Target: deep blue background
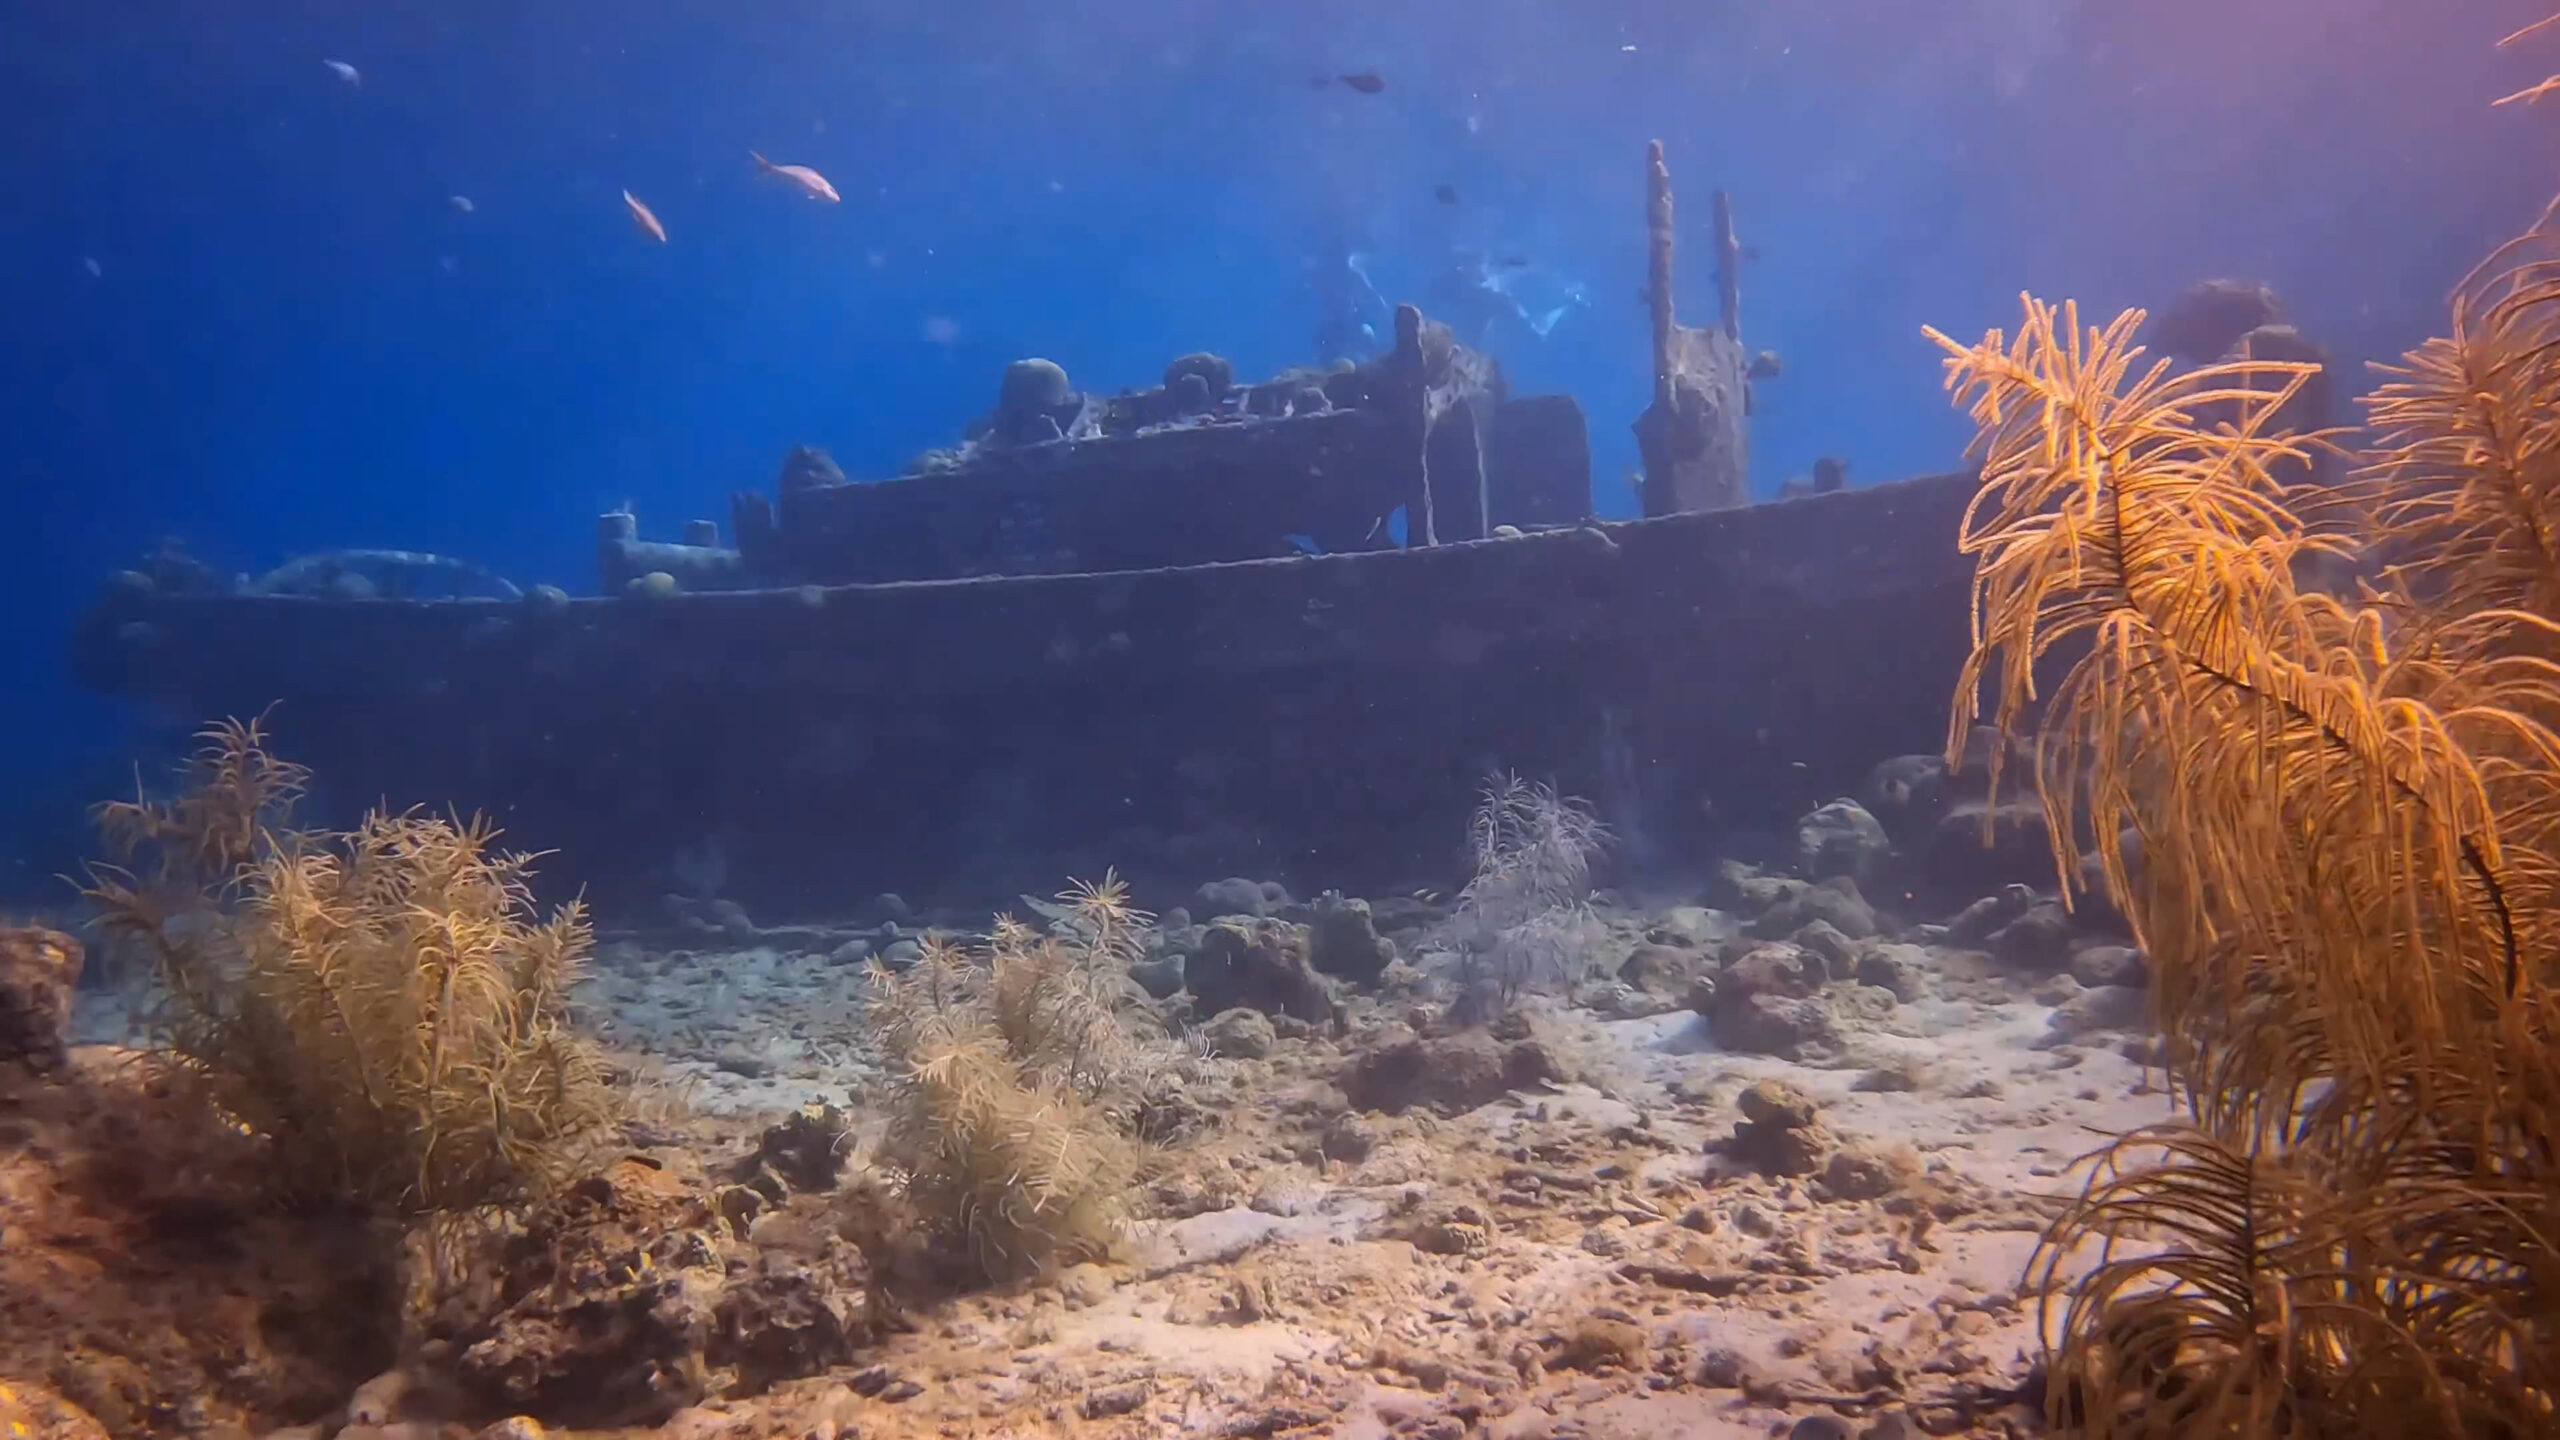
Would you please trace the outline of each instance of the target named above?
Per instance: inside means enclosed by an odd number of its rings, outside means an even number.
[[[0,827],[33,836],[110,780],[138,737],[129,717],[63,681],[60,637],[99,575],[166,533],[230,570],[336,545],[391,545],[472,556],[519,578],[587,585],[593,514],[628,499],[655,534],[770,479],[790,444],[826,445],[855,476],[886,474],[987,407],[1003,361],[1043,353],[1095,389],[1150,382],[1173,354],[1214,347],[1255,376],[1313,357],[1310,269],[1343,236],[1409,291],[1456,246],[1523,254],[1584,280],[1592,297],[1545,341],[1505,350],[1520,388],[1572,390],[1592,412],[1602,508],[1625,511],[1626,426],[1646,398],[1640,209],[1643,142],[1667,140],[1691,239],[1721,185],[1760,257],[1745,275],[1747,340],[1785,352],[1786,375],[1762,390],[1754,466],[1763,491],[1837,452],[1863,482],[1952,465],[1963,442],[1917,330],[2011,324],[2019,289],[2075,296],[2100,315],[2223,272],[2267,278],[2342,359],[2388,358],[2439,323],[2445,290],[2486,246],[2526,222],[2557,181],[2550,116],[2486,103],[2560,65],[2560,38],[2494,51],[2544,0],[2425,6],[2370,0],[1447,0],[1236,0],[1199,4],[738,0],[13,1],[0,9],[0,454]],[[749,148],[829,174],[846,203],[820,207],[754,174]],[[54,853],[0,839],[0,894],[51,868]],[[673,243],[641,244],[618,200],[626,186],[657,208]],[[1309,80],[1361,68],[1388,81],[1374,98]],[[330,75],[324,56],[362,67],[360,89]]]

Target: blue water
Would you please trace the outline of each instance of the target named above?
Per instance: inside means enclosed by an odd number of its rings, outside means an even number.
[[[2554,178],[2555,117],[2485,103],[2547,72],[2547,57],[2492,49],[2544,0],[2478,0],[2436,15],[2385,0],[1755,0],[1227,3],[537,3],[14,0],[0,10],[0,502],[13,546],[1,574],[1,895],[49,869],[43,835],[130,742],[132,716],[76,693],[62,677],[61,637],[101,574],[167,533],[225,569],[257,570],[302,550],[378,544],[467,555],[524,581],[590,584],[592,515],[626,499],[661,533],[771,479],[791,444],[825,445],[855,477],[889,473],[987,408],[1004,361],[1040,353],[1096,390],[1151,383],[1174,354],[1216,348],[1253,377],[1314,358],[1321,284],[1353,249],[1401,300],[1466,254],[1517,255],[1585,292],[1542,339],[1498,313],[1485,337],[1522,391],[1572,391],[1591,412],[1600,507],[1627,514],[1628,425],[1647,398],[1640,201],[1644,141],[1664,138],[1682,199],[1690,318],[1710,309],[1700,235],[1712,187],[1730,189],[1746,243],[1745,335],[1787,362],[1758,398],[1754,483],[1763,494],[1832,453],[1863,483],[1954,466],[1963,437],[1917,330],[2010,324],[2022,287],[2111,313],[2216,273],[2266,278],[2345,363],[2394,354],[2440,324],[2444,291],[2489,243],[2527,222]],[[754,173],[748,150],[823,170],[845,202],[819,206]],[[655,207],[672,241],[647,245],[622,210],[626,187]],[[1364,69],[1386,80],[1377,96],[1310,80]]]

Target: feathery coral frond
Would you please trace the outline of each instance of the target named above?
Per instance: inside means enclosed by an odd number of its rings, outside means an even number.
[[[875,965],[872,1020],[894,1065],[898,1101],[883,1153],[904,1171],[904,1192],[920,1213],[945,1227],[988,1277],[1010,1277],[1107,1255],[1120,1243],[1126,1196],[1149,1164],[1150,1148],[1138,1139],[1150,1093],[1178,1056],[1151,1018],[1135,1013],[1127,963],[1146,951],[1147,917],[1131,908],[1116,875],[1068,890],[1048,932],[1012,916],[998,918],[982,958],[942,940],[927,941],[921,959],[903,974]]]
[[[2450,332],[2411,351],[2399,364],[2377,367],[2390,379],[2366,399],[2378,449],[2356,479],[2400,554],[2390,574],[2439,613],[2473,617],[2501,611],[2560,617],[2560,232],[2546,221],[2493,254],[2454,292]]]
[[[2534,102],[2546,95],[2560,90],[2560,76],[2553,76],[2521,91],[2499,98],[2493,105]],[[2499,41],[2499,47],[2503,48],[2533,36],[2555,25],[2560,25],[2560,15],[2554,15],[2524,26]]]
[[[2512,1357],[2534,1337],[2506,1308],[2513,1291],[2476,1266],[2442,1267],[2446,1255],[2400,1244],[2419,1223],[2472,1234],[2498,1199],[2415,1164],[2359,1179],[2345,1190],[2311,1152],[2244,1151],[2193,1127],[2136,1131],[2088,1159],[2093,1179],[2081,1203],[2048,1236],[2029,1284],[2041,1294],[2046,1331],[2066,1337],[2054,1371],[2068,1383],[2048,1393],[2051,1418],[2097,1440],[2183,1440],[2187,1437],[2311,1434],[2390,1440],[2404,1435],[2491,1435],[2534,1402],[2498,1357]],[[2055,1324],[2065,1270],[2094,1244],[2101,1258],[2071,1289]]]
[[[2295,561],[2335,543],[2306,535],[2271,467],[2301,454],[2297,437],[2262,432],[2308,369],[2251,362],[2197,368],[2138,367],[2138,311],[2082,335],[2073,312],[2029,302],[2020,335],[1965,348],[1947,340],[1949,381],[1981,426],[1982,488],[1959,541],[1977,559],[1975,648],[1958,683],[1949,755],[1958,761],[1986,679],[1996,682],[1998,729],[2020,734],[2036,702],[2037,663],[2062,646],[2082,651],[2039,718],[2038,776],[2060,873],[2074,874],[2084,822],[2142,940],[2159,958],[2161,1016],[2175,1039],[2216,1023],[2247,985],[2295,985],[2341,1027],[2412,1027],[2425,1044],[2465,1044],[2498,1013],[2483,997],[2516,989],[2521,948],[2503,886],[2507,858],[2481,771],[2451,726],[2494,723],[2549,755],[2551,738],[2520,716],[2471,709],[2449,718],[2409,691],[2415,680],[2390,658],[2381,616],[2295,589]],[[2135,888],[2121,837],[2142,838],[2145,882]],[[2333,1053],[2353,1066],[2369,1047],[2347,1043]]]
[[[2197,1127],[2128,1137],[2039,1252],[2048,1285],[2094,1243],[2103,1253],[2059,1320],[2053,1418],[2097,1436],[2507,1436],[2549,1432],[2560,1387],[2560,1041],[2553,1006],[2560,938],[2559,596],[2543,534],[2551,448],[2544,283],[2525,264],[2474,285],[2453,337],[2418,352],[2374,406],[2385,439],[2356,482],[2378,546],[2396,561],[2362,603],[2297,588],[2298,560],[2339,544],[2308,532],[2277,474],[2302,441],[2267,429],[2298,379],[2278,365],[2142,366],[2130,342],[2138,314],[2081,334],[2074,315],[2030,302],[2019,337],[1947,348],[1949,383],[1977,420],[1984,483],[1959,541],[1977,560],[1975,643],[1953,706],[1951,764],[1989,686],[2004,737],[2035,727],[2037,780],[2064,879],[2092,836],[2114,893],[2149,951],[2171,1070]],[[2039,672],[2067,660],[2059,687],[2039,694]]]
[[[575,903],[538,919],[528,883],[530,857],[497,851],[488,823],[375,813],[344,836],[291,828],[291,807],[307,776],[269,754],[257,726],[232,722],[211,728],[178,799],[108,807],[101,819],[126,859],[150,858],[150,879],[101,869],[89,890],[109,927],[147,943],[158,957],[172,1046],[206,1075],[221,1106],[275,1148],[277,1186],[297,1200],[350,1202],[402,1214],[466,1210],[523,1198],[555,1180],[611,1112],[600,1059],[567,1025],[567,996],[591,943],[584,913]]]

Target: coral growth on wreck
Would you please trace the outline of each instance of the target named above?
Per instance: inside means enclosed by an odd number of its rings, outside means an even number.
[[[1129,906],[1125,886],[1110,876],[1061,895],[1064,913],[1046,932],[1002,916],[981,955],[937,940],[908,971],[876,968],[873,1019],[893,1070],[891,1120],[881,1157],[900,1174],[906,1198],[925,1222],[942,1227],[991,1279],[1033,1273],[1113,1254],[1123,1235],[1126,1199],[1148,1165],[1150,1104],[1158,1080],[1181,1056],[1158,1025],[1139,1011],[1128,964],[1144,952],[1147,917]]]
[[[592,941],[582,909],[573,903],[542,917],[529,892],[530,857],[497,850],[492,827],[425,815],[374,813],[346,834],[296,828],[292,812],[308,775],[270,753],[256,724],[231,721],[209,728],[175,799],[121,801],[101,808],[100,827],[119,864],[96,866],[88,893],[110,935],[139,944],[154,957],[171,1047],[202,1075],[219,1110],[271,1149],[270,1177],[285,1197],[406,1215],[464,1210],[523,1199],[556,1181],[611,1110],[598,1056],[568,1025],[567,995]]]
[[[2360,534],[2309,520],[2341,511],[2282,479],[2320,438],[2278,433],[2275,418],[2311,368],[2249,359],[2188,370],[2146,360],[2133,342],[2139,311],[2084,332],[2073,309],[2029,301],[2019,333],[1947,348],[1949,384],[1978,424],[1983,485],[1961,539],[1976,561],[1976,649],[1959,683],[1950,754],[1958,754],[1987,683],[2001,731],[2037,735],[2036,766],[2059,871],[2069,881],[2087,847],[2143,943],[2186,1124],[2131,1135],[2099,1155],[2087,1192],[2049,1234],[2039,1264],[2057,1337],[2048,1405],[2054,1422],[2092,1436],[2514,1436],[2551,1433],[2560,1386],[2560,969],[2560,668],[2560,423],[2560,236],[2546,220],[2460,287],[2448,336],[2414,350],[2368,403],[2374,438],[2348,495]],[[2365,577],[2352,597],[2309,589],[2307,556],[2363,554]],[[2037,676],[2057,658],[2071,661],[2057,688]],[[2062,1294],[2094,1245],[2100,1263]]]

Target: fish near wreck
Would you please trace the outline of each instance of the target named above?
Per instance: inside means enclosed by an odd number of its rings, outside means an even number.
[[[667,231],[651,209],[626,189],[621,193],[635,225],[655,243],[664,244],[668,241]]]
[[[811,199],[827,203],[839,203],[842,197],[828,180],[811,167],[794,164],[776,164],[752,149],[749,153],[762,174],[779,178],[787,182]]]

